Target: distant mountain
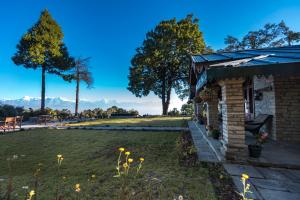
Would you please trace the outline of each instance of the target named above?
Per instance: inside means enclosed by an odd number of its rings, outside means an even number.
[[[106,109],[112,106],[117,106],[126,109],[133,109],[138,110],[142,114],[147,114],[145,113],[154,114],[160,114],[161,110],[160,106],[160,102],[149,101],[147,102],[118,102],[115,100],[106,100],[103,99],[96,101],[80,100],[79,105],[79,111],[90,109],[99,108]],[[12,106],[20,107],[36,109],[40,108],[41,99],[39,98],[25,96],[25,97],[18,99],[8,100],[6,99],[0,100],[0,105],[3,104],[14,105]],[[47,97],[45,101],[46,107],[53,109],[70,109],[73,113],[75,106],[75,101],[70,100],[60,97],[51,98]]]

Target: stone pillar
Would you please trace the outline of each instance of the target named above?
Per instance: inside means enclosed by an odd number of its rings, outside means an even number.
[[[245,143],[245,127],[244,123],[245,119],[244,102],[243,89],[243,85],[244,79],[233,79],[231,80],[227,80],[220,82],[222,94],[222,113],[223,125],[222,123],[223,129],[223,137],[222,141],[223,145],[221,150],[225,155],[226,159],[233,160],[240,160],[238,161],[244,160],[247,156],[247,151]]]
[[[212,127],[214,129],[219,129],[219,125],[218,114],[219,113],[218,108],[219,99],[218,101],[218,95],[217,88],[213,93],[212,97],[213,98],[208,101],[207,102],[207,125]]]

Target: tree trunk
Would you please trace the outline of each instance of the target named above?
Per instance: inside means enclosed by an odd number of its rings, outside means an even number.
[[[164,76],[163,80],[162,91],[162,114],[164,115],[168,115],[168,110],[170,102],[171,91],[172,87],[172,81],[170,80],[169,79],[166,85],[166,79]]]
[[[161,97],[162,101],[162,115],[167,115],[168,108],[166,104],[166,97],[165,93],[166,89],[166,84],[165,71],[163,71],[164,73],[163,72],[162,83],[162,99]]]
[[[78,77],[76,80],[76,95],[75,110],[75,116],[78,116],[78,111],[79,97],[79,91],[80,81]]]
[[[42,82],[41,97],[41,112],[44,112],[45,108],[45,76],[46,70],[45,66],[42,66]]]

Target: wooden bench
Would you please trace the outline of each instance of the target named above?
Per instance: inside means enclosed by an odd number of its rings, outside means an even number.
[[[259,133],[260,128],[270,120],[274,117],[271,115],[265,114],[261,114],[259,115],[254,119],[249,121],[245,121],[245,130],[250,132],[255,135],[258,135]]]
[[[38,124],[40,124],[44,123],[46,126],[47,122],[49,122],[51,118],[51,115],[39,115],[38,118]]]
[[[1,129],[5,132],[6,130],[10,130],[11,129],[15,130],[16,124],[16,117],[6,117],[4,121],[2,123],[1,121],[0,128]]]

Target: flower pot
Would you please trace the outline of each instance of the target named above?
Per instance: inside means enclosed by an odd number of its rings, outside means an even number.
[[[262,148],[262,146],[258,145],[248,145],[249,155],[251,157],[255,158],[259,158],[261,154]]]

